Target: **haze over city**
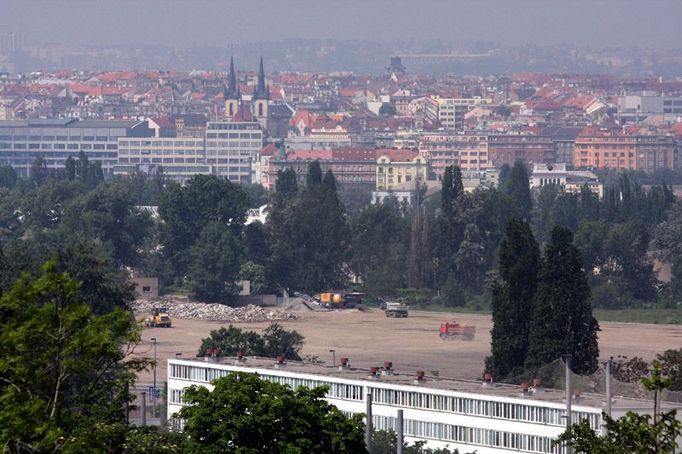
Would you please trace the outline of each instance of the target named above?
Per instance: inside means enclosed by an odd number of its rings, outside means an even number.
[[[276,41],[288,38],[385,41],[439,40],[466,45],[481,41],[510,45],[534,44],[564,44],[595,47],[634,46],[664,49],[679,46],[682,36],[679,20],[682,15],[682,3],[676,1],[590,0],[543,1],[539,0],[426,0],[417,2],[405,0],[340,1],[198,0],[95,1],[85,0],[5,0],[0,18],[0,32],[24,33],[33,43],[75,45],[111,45],[141,43],[186,47],[196,44],[219,46],[236,43]]]

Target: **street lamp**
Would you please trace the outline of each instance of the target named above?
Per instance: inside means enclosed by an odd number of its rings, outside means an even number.
[[[334,349],[330,349],[329,352],[332,353],[332,364],[334,368],[335,365],[335,351]]]
[[[156,388],[157,384],[156,381],[157,359],[157,340],[154,336],[150,339],[153,343],[154,349],[153,372],[153,400],[152,398],[153,406],[153,417],[156,417]]]

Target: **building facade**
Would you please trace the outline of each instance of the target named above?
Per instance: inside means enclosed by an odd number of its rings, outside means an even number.
[[[424,440],[428,448],[441,448],[458,449],[462,452],[475,451],[480,454],[498,454],[510,452],[537,453],[565,453],[565,447],[553,445],[555,438],[565,430],[567,410],[564,400],[565,392],[538,387],[522,388],[515,386],[431,377],[426,377],[418,372],[414,375],[396,374],[391,363],[385,363],[384,368],[362,369],[349,367],[346,357],[342,359],[342,366],[325,366],[294,362],[278,362],[272,359],[251,358],[205,358],[207,361],[172,359],[168,360],[168,413],[175,428],[182,429],[182,421],[171,417],[182,408],[184,391],[188,386],[197,385],[212,389],[211,382],[232,372],[256,373],[263,379],[287,385],[294,389],[300,386],[312,387],[329,386],[325,399],[342,411],[350,414],[366,412],[368,395],[372,396],[372,422],[375,430],[397,430],[397,409],[404,411],[403,428],[406,442]],[[587,420],[591,428],[599,433],[602,429],[602,411],[604,407],[604,395],[583,395],[572,404],[572,422]],[[612,403],[612,416],[620,418],[627,410],[650,412],[651,401],[619,398]]]
[[[233,182],[248,183],[260,183],[262,178],[260,167],[260,151],[263,147],[263,131],[259,122],[209,122],[205,134],[205,148],[206,164],[212,166],[214,174],[220,177],[226,178]]]
[[[483,106],[492,104],[492,100],[478,97],[468,98],[453,98],[427,97],[424,102],[424,108],[427,118],[439,121],[441,126],[445,129],[452,130],[460,130],[464,129],[465,123],[465,114],[474,108],[479,106]]]
[[[632,135],[610,130],[600,130],[593,128],[587,128],[576,138],[575,153],[575,167],[600,168],[608,168],[618,170],[642,170],[646,172],[651,172],[661,169],[676,169],[677,163],[677,147],[674,137],[670,135],[655,134],[649,135]]]
[[[512,166],[518,159],[529,166],[537,163],[548,164],[554,163],[556,159],[554,144],[550,136],[542,135],[532,135],[511,134],[507,135],[489,135],[488,152],[490,162],[498,169],[506,164]]]
[[[393,190],[399,188],[404,184],[411,184],[417,181],[423,182],[427,180],[429,173],[429,164],[428,159],[416,151],[406,150],[387,150],[377,154],[376,165],[376,190],[379,191]]]
[[[21,177],[29,177],[31,165],[39,156],[44,159],[49,169],[64,169],[67,157],[77,159],[81,151],[92,161],[100,163],[105,176],[111,176],[118,161],[118,139],[122,137],[143,137],[153,135],[153,131],[148,128],[147,122],[129,121],[109,121],[66,119],[56,119],[52,120],[22,120],[0,121],[0,165],[11,165]]]
[[[438,180],[442,180],[446,168],[455,165],[466,171],[480,171],[492,167],[488,155],[488,136],[480,134],[456,134],[440,132],[422,134],[419,140],[419,151],[428,158],[432,170]]]
[[[114,169],[114,175],[124,175],[136,172],[155,173],[161,168],[166,178],[182,183],[195,175],[204,174],[210,174],[214,173],[214,168],[206,162],[204,138],[188,137],[169,137],[129,138],[118,138],[118,162]]]

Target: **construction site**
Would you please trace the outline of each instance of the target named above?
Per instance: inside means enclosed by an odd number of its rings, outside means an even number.
[[[166,359],[180,357],[188,360],[195,357],[202,339],[209,336],[210,331],[231,324],[245,330],[261,331],[275,321],[287,329],[299,331],[306,339],[300,356],[311,362],[330,364],[342,357],[349,357],[355,366],[370,368],[386,361],[393,361],[403,371],[425,370],[426,374],[468,379],[479,379],[483,371],[485,357],[489,355],[492,323],[490,315],[448,313],[412,310],[406,318],[387,317],[384,310],[378,309],[313,310],[310,304],[297,302],[275,310],[256,308],[227,309],[239,315],[209,320],[198,318],[197,313],[187,309],[185,313],[195,315],[188,317],[172,316],[172,328],[145,328],[142,333],[142,343],[136,348],[136,355],[152,357],[151,337],[157,339],[158,378],[161,383],[166,379]],[[682,326],[603,322],[599,334],[600,358],[639,356],[648,361],[667,349],[677,349],[682,343]],[[139,376],[140,382],[151,383],[151,371]],[[145,310],[139,317],[149,316]]]

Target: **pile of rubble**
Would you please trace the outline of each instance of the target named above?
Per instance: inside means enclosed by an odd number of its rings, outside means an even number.
[[[148,314],[155,308],[167,308],[168,312],[171,317],[234,322],[253,322],[272,321],[293,320],[297,318],[295,315],[281,310],[272,310],[252,305],[240,307],[231,307],[220,304],[196,303],[185,301],[178,301],[171,298],[161,298],[157,300],[146,300],[142,299],[134,301],[132,309],[136,314]]]

